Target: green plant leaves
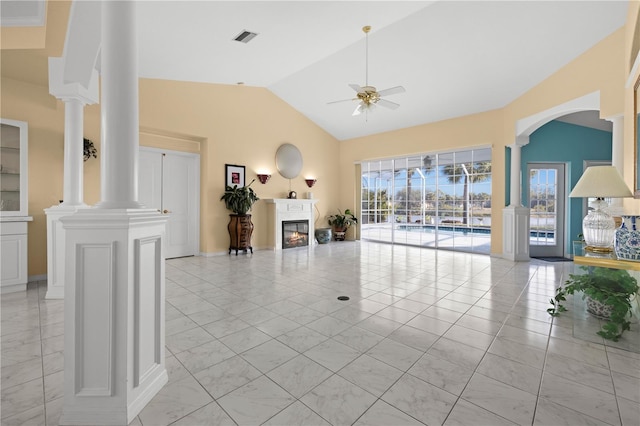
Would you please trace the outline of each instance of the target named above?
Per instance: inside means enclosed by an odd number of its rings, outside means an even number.
[[[235,214],[244,215],[248,213],[254,203],[259,200],[258,196],[250,186],[255,180],[254,178],[247,186],[239,187],[236,185],[232,186],[226,186],[225,191],[220,200],[225,202],[225,206]]]
[[[562,303],[566,300],[566,295],[582,292],[582,299],[588,297],[611,307],[612,311],[602,328],[597,334],[606,339],[617,341],[623,332],[630,329],[630,323],[628,319],[632,314],[632,306],[630,300],[640,289],[636,279],[625,270],[590,266],[584,266],[580,268],[587,273],[581,274],[570,274],[565,286],[556,289],[556,295],[550,301],[551,307],[546,310],[551,316],[555,317],[566,310]]]
[[[337,229],[346,229],[352,225],[357,224],[358,220],[349,209],[344,210],[344,215],[338,208],[338,214],[331,215],[327,217],[329,226],[333,226]]]

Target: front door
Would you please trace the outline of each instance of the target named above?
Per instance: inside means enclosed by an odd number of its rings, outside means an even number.
[[[165,258],[171,258],[197,255],[199,248],[199,156],[195,154],[141,147],[139,159],[139,193],[140,202],[148,208],[154,208],[166,215],[168,220],[166,229],[165,248]]]
[[[565,252],[565,165],[561,163],[527,163],[529,194],[530,222],[530,257],[563,257]]]

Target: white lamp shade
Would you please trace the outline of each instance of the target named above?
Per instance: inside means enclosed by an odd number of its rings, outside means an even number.
[[[569,197],[617,198],[626,197],[632,197],[633,195],[617,168],[613,166],[592,166],[587,168],[571,192]]]

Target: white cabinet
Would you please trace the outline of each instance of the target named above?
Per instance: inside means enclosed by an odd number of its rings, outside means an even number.
[[[28,216],[28,186],[27,182],[28,172],[28,142],[27,123],[13,120],[0,119],[0,251],[2,255],[0,259],[0,292],[20,291],[26,289],[27,278],[27,223],[33,219]]]
[[[28,211],[28,131],[26,122],[4,119],[0,119],[0,216],[28,216]]]

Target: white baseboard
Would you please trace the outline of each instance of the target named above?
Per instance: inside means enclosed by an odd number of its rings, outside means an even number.
[[[39,275],[33,275],[28,277],[28,282],[32,282],[45,281],[47,280],[47,274],[43,274]]]

